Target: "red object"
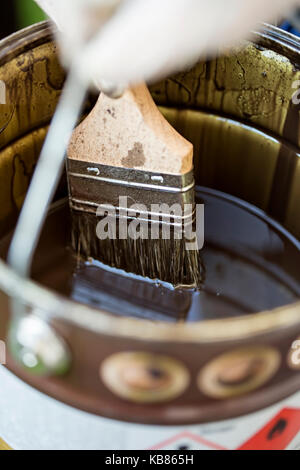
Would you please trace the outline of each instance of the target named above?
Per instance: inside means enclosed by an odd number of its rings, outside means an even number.
[[[192,441],[196,443],[200,444],[208,448],[215,450],[227,450],[226,448],[203,438],[190,432],[186,431],[178,434],[154,446],[149,448],[148,450],[154,450],[163,449],[168,446],[183,439],[187,439],[188,441]]]
[[[284,450],[293,440],[300,431],[300,409],[290,408],[284,408],[269,422],[259,431],[247,441],[236,450]]]

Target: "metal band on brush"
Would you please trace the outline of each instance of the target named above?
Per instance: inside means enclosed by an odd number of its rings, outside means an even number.
[[[70,204],[73,210],[95,213],[100,206],[104,210],[109,210],[113,205],[117,217],[122,218],[134,219],[138,215],[140,220],[147,220],[152,223],[179,225],[191,225],[195,220],[194,176],[193,171],[183,175],[161,174],[139,170],[113,167],[99,164],[91,166],[91,163],[68,159],[68,177],[70,193]],[[170,209],[176,205],[180,205],[181,211],[180,215],[171,212],[164,212],[164,205]],[[120,206],[120,197],[126,197],[130,204],[134,204],[134,208]],[[154,206],[159,206],[160,210],[155,210]],[[138,205],[142,206],[140,211]],[[115,190],[118,185],[118,191]]]
[[[93,179],[107,183],[114,184],[139,187],[143,189],[166,191],[174,193],[181,192],[179,193],[187,192],[194,187],[194,176],[193,169],[188,173],[181,175],[166,174],[135,169],[115,167],[107,165],[96,164],[67,158],[67,167],[69,178],[84,178]]]

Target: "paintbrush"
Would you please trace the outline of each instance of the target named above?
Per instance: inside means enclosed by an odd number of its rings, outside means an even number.
[[[119,99],[111,99],[102,92],[91,114],[74,130],[68,149],[67,168],[70,204],[72,211],[72,246],[83,259],[93,258],[113,267],[146,277],[170,283],[174,286],[199,286],[204,275],[195,232],[195,202],[193,166],[193,146],[173,129],[157,108],[146,85],[142,84],[126,91]]]

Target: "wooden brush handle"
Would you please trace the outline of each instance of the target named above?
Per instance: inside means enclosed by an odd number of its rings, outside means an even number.
[[[193,164],[193,146],[176,131],[164,118],[154,102],[146,85],[142,84],[125,92],[121,98],[113,99],[101,94],[94,108],[89,115],[75,130],[72,136],[68,151],[68,158],[93,163],[162,173],[182,175],[191,171]]]

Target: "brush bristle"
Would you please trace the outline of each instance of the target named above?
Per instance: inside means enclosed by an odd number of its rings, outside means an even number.
[[[171,284],[175,287],[181,286],[200,287],[204,280],[205,270],[198,250],[186,250],[186,241],[184,237],[177,239],[171,238],[166,240],[162,238],[156,239],[112,239],[108,238],[104,240],[99,239],[96,234],[96,227],[99,220],[94,214],[81,211],[72,210],[72,246],[78,255],[85,259],[92,258],[110,266],[116,268],[152,279],[157,279]]]

